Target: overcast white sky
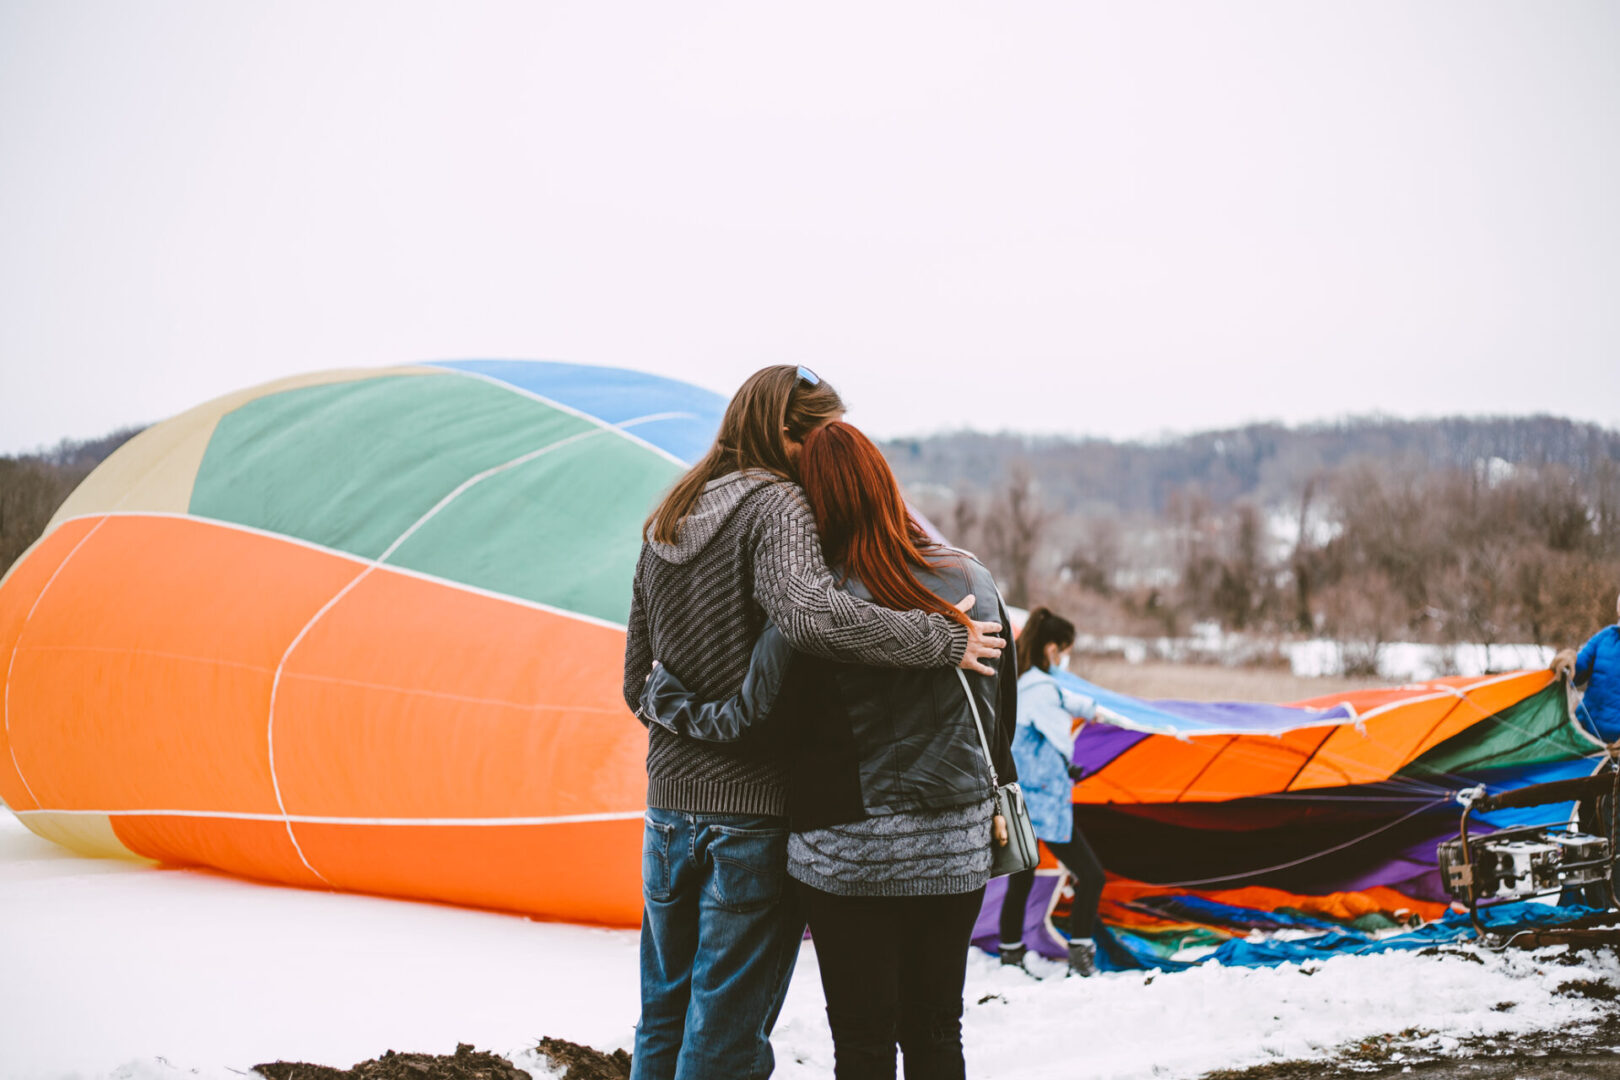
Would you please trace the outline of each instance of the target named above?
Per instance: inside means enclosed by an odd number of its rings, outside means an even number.
[[[1551,412],[1620,425],[1620,5],[1609,1],[883,3],[346,3],[0,0],[0,453],[161,418],[222,393],[305,369],[471,357],[547,358],[645,368],[728,392],[759,364],[810,363],[844,392],[854,420],[880,436],[961,427],[1134,436],[1267,419],[1297,421],[1378,410],[1399,415]]]

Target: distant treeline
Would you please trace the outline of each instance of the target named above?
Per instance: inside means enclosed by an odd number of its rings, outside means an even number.
[[[1314,476],[1360,462],[1385,468],[1468,469],[1491,459],[1533,467],[1563,466],[1579,477],[1589,475],[1606,463],[1620,462],[1620,432],[1550,416],[1524,418],[1450,418],[1416,421],[1364,418],[1293,427],[1265,423],[1146,442],[962,432],[886,442],[883,449],[904,485],[941,485],[959,494],[980,495],[999,485],[1015,462],[1029,473],[1047,509],[1061,513],[1092,510],[1165,514],[1172,500],[1194,490],[1218,509],[1247,498],[1263,505],[1294,499]]]
[[[1387,640],[1574,643],[1612,619],[1620,583],[1620,432],[1550,417],[1407,421],[1368,419],[1293,428],[1262,424],[1148,443],[960,433],[889,442],[883,447],[916,504],[954,540],[986,558],[1014,604],[1050,603],[1097,632],[1177,634],[1201,619],[1260,634],[1326,633],[1359,644],[1370,660]],[[0,574],[33,542],[74,487],[104,458],[142,429],[131,426],[91,440],[64,440],[51,450],[0,458]]]
[[[4,574],[14,561],[40,536],[51,517],[77,485],[104,459],[143,428],[133,425],[90,440],[62,440],[54,448],[31,454],[0,456],[0,574]]]
[[[977,551],[1000,576],[1012,604],[1050,603],[1102,633],[1176,634],[1200,619],[1263,634],[1327,633],[1354,644],[1369,665],[1385,641],[1576,643],[1612,618],[1620,586],[1620,434],[1589,424],[1536,416],[1524,419],[1356,420],[1293,429],[1265,424],[1144,444],[964,433],[889,442],[884,448],[918,506],[956,541]]]

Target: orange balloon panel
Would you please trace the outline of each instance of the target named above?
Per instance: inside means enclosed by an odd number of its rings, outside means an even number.
[[[275,722],[276,769],[289,813],[383,817],[485,817],[567,815],[636,810],[643,804],[645,734],[620,697],[624,637],[619,630],[401,574],[379,572],[368,575],[326,613],[291,654],[278,689]]]
[[[113,515],[63,563],[62,556],[90,531],[59,530],[4,587],[26,597],[61,567],[21,635],[9,688],[12,747],[44,809],[110,812],[114,834],[134,853],[169,863],[210,866],[264,880],[453,901],[621,926],[637,922],[645,733],[618,697],[625,635],[612,626],[349,558],[322,549],[200,519]],[[20,809],[33,808],[9,780],[0,774],[7,800]]]
[[[358,564],[297,544],[186,518],[110,516],[62,567],[22,634],[8,685],[11,742],[20,771],[45,808],[112,810],[136,809],[277,812],[267,753],[266,723],[272,675],[286,646],[324,602],[360,571]]]
[[[249,821],[213,818],[132,815],[113,818],[115,832],[131,850],[172,866],[208,866],[246,877],[291,885],[324,887],[522,912],[561,920],[617,926],[635,926],[640,919],[640,819],[553,825],[499,826],[295,825],[299,846],[312,864],[322,868],[323,881],[304,867],[282,821]]]
[[[63,562],[98,523],[86,519],[67,523],[45,537],[27,557],[18,561],[0,588],[0,666],[0,679],[14,668],[14,654],[30,612]],[[11,807],[22,809],[38,807],[14,765],[9,735],[11,702],[8,686],[0,703],[5,719],[0,725],[0,797]]]
[[[1175,802],[1180,795],[1234,738],[1228,735],[1195,736],[1182,740],[1165,737],[1153,737],[1125,751],[1112,761],[1107,769],[1086,778],[1075,787],[1074,802]],[[1132,753],[1151,744],[1152,753]]]
[[[324,887],[324,882],[301,861],[283,821],[161,815],[118,815],[111,817],[113,832],[131,851],[170,866],[202,866],[256,879],[300,886]]]
[[[1408,762],[1416,745],[1460,704],[1467,705],[1459,698],[1447,694],[1398,706],[1361,722],[1340,724],[1288,789],[1296,790],[1385,781]]]
[[[1441,743],[1549,685],[1554,677],[1550,671],[1534,670],[1501,677],[1449,677],[1390,691],[1369,691],[1316,699],[1304,704],[1322,707],[1343,703],[1354,705],[1363,719],[1359,725],[1342,725],[1289,790],[1382,780]]]
[[[1216,802],[1284,789],[1311,754],[1335,729],[1330,726],[1317,726],[1276,734],[1225,734],[1195,735],[1179,740],[1166,736],[1150,737],[1138,746],[1147,752],[1133,754],[1137,747],[1126,750],[1103,770],[1086,777],[1075,787],[1074,802],[1088,804],[1139,802]]]
[[[1293,730],[1276,735],[1242,735],[1207,768],[1183,797],[1181,801],[1219,801],[1260,793],[1286,790],[1290,782],[1333,729],[1326,725]]]
[[[633,819],[530,826],[385,826],[295,825],[298,841],[308,858],[338,888],[436,900],[534,914],[557,920],[619,926],[637,926],[641,915],[641,844],[644,825],[639,811]]]
[[[1555,676],[1546,670],[1491,677],[1450,677],[1408,686],[1331,695],[1295,704],[1320,709],[1347,703],[1356,709],[1358,721],[1304,727],[1276,734],[1197,734],[1179,739],[1152,735],[1076,785],[1073,798],[1079,804],[1222,801],[1273,792],[1296,791],[1383,781],[1432,748],[1547,686]]]
[[[1357,714],[1364,716],[1381,707],[1410,700],[1414,697],[1431,693],[1436,689],[1428,683],[1412,686],[1381,688],[1337,693],[1286,703],[1292,707],[1303,708],[1328,709],[1341,704],[1352,706]]]
[[[1549,684],[1554,676],[1547,670],[1531,670],[1500,676],[1449,676],[1399,687],[1350,691],[1321,696],[1290,703],[1292,706],[1323,709],[1342,704],[1352,705],[1358,715],[1367,716],[1380,707],[1407,702],[1445,689],[1466,695],[1483,703],[1488,701],[1493,712],[1518,701]]]

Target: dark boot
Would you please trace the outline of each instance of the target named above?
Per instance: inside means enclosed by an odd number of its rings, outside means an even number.
[[[1069,943],[1069,964],[1071,971],[1083,977],[1088,977],[1096,973],[1095,958],[1095,943],[1090,940],[1076,940]]]
[[[1003,943],[998,943],[998,952],[1001,965],[1024,967],[1024,961],[1027,954],[1027,947],[1021,943],[1014,945]]]

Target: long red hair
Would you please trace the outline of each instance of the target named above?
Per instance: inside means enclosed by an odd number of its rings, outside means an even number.
[[[907,509],[892,470],[876,446],[855,426],[835,420],[810,432],[804,439],[799,464],[801,480],[812,509],[828,563],[863,583],[879,605],[899,610],[920,610],[944,614],[967,626],[969,617],[916,580],[909,567],[940,568],[928,555],[939,550]]]

